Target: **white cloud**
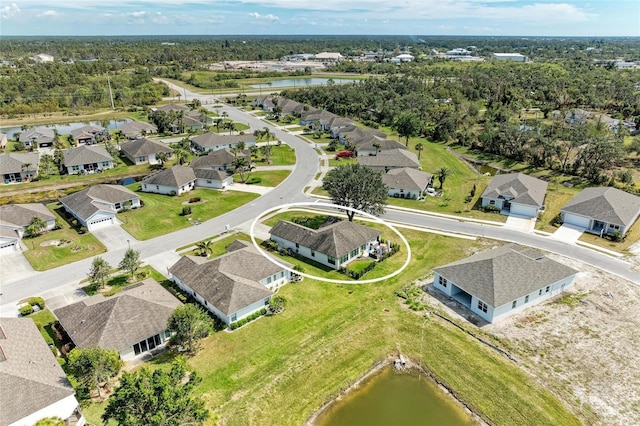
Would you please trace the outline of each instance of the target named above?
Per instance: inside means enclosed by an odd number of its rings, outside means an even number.
[[[149,13],[145,11],[135,11],[137,12],[133,12],[127,13],[127,15],[136,18],[140,18],[145,16]]]
[[[47,10],[43,12],[38,14],[37,16],[40,17],[52,17],[59,16],[60,14],[60,13],[54,10]]]
[[[2,7],[0,10],[0,17],[3,18],[8,19],[16,15],[20,12],[20,9],[16,3],[11,3],[10,5]]]
[[[248,14],[256,19],[262,20],[277,21],[279,20],[279,17],[272,14],[262,15],[256,12],[253,12]]]

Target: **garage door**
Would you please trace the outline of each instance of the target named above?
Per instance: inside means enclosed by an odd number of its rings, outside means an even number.
[[[112,225],[113,223],[113,219],[111,218],[107,218],[105,219],[98,220],[88,223],[88,228],[89,230],[93,230],[101,228]]]
[[[0,244],[0,253],[12,253],[17,251],[17,242],[12,242],[10,243],[4,243]]]
[[[590,219],[587,217],[576,215],[569,213],[565,213],[564,216],[564,223],[580,227],[587,228],[589,227]]]
[[[536,217],[536,209],[535,207],[527,206],[519,204],[511,204],[510,214],[513,214],[528,217]]]

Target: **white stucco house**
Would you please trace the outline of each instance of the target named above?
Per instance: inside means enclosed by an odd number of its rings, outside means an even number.
[[[208,132],[204,134],[191,137],[191,148],[197,152],[207,152],[233,148],[237,146],[243,142],[246,149],[256,144],[254,134],[234,135],[226,135],[213,132]]]
[[[613,187],[587,187],[561,208],[563,223],[572,225],[582,228],[587,232],[600,235],[612,235],[618,232],[623,236],[629,230],[640,217],[640,197],[628,193]]]
[[[166,153],[169,158],[173,155],[173,150],[163,143],[142,137],[123,143],[120,148],[122,153],[135,165],[144,164],[158,164],[160,163],[157,158],[157,154],[161,152]]]
[[[85,145],[63,151],[64,159],[63,163],[66,170],[67,174],[72,175],[99,172],[114,168],[114,160],[104,147],[93,145],[89,146]]]
[[[562,292],[573,283],[578,271],[546,257],[540,251],[514,244],[510,244],[475,254],[469,257],[434,269],[434,288],[457,301],[479,317],[490,323],[523,310],[532,305],[538,303]]]
[[[235,154],[228,148],[222,148],[224,149],[210,151],[205,155],[200,156],[194,159],[190,163],[190,167],[194,169],[203,169],[225,171],[233,171],[235,167],[233,162],[236,160],[236,156],[243,156],[248,164],[251,164],[251,150],[246,149],[239,153]]]
[[[292,279],[290,271],[274,264],[257,251],[254,247],[242,242],[237,241],[228,248],[229,252],[221,256],[211,259],[199,256],[184,256],[169,269],[170,277],[181,289],[192,295],[197,301],[227,324],[235,322],[263,309],[268,305],[274,290],[287,283]],[[292,267],[285,262],[279,261],[287,266]]]
[[[5,184],[9,184],[25,182],[29,181],[38,176],[39,160],[39,154],[34,152],[32,153],[16,153],[0,154],[0,175],[3,179]]]
[[[391,170],[382,175],[382,181],[387,186],[389,196],[396,198],[420,199],[428,187],[432,184],[433,174],[410,168],[400,168]]]
[[[532,218],[536,218],[540,212],[544,209],[544,204],[547,187],[547,182],[541,180],[522,173],[496,174],[481,195],[481,202],[483,207],[492,206],[499,210],[503,214],[509,214]]]
[[[199,187],[225,190],[226,189],[233,184],[233,175],[231,175],[225,171],[195,168],[197,169],[193,169],[196,177],[196,187]]]
[[[31,203],[29,204],[8,204],[0,206],[0,253],[7,252],[13,252],[20,249],[19,241],[24,235],[32,219],[36,217],[43,221],[45,225],[44,231],[55,229],[56,223],[56,217],[43,203]]]
[[[316,230],[281,219],[270,231],[270,239],[278,244],[278,249],[288,249],[302,256],[337,270],[341,267],[358,258],[368,256],[378,244],[381,232],[371,228],[349,221],[339,221]]]
[[[125,187],[118,185],[100,184],[85,189],[61,198],[60,201],[66,211],[78,220],[79,224],[85,227],[90,231],[107,226],[119,224],[116,214],[121,211],[141,207],[140,197],[132,191]]]
[[[86,421],[80,410],[80,406],[75,396],[75,391],[58,362],[33,321],[29,318],[0,318],[0,425],[17,426],[30,426],[45,418],[57,417],[63,420],[65,424],[81,426],[85,425]]]
[[[164,169],[154,173],[144,178],[141,182],[140,191],[168,195],[180,195],[194,189],[196,184],[196,176],[193,168],[177,165],[168,169]]]
[[[172,335],[167,329],[168,319],[176,308],[183,304],[153,279],[146,279],[140,283],[123,289],[120,293],[107,297],[99,294],[55,310],[54,314],[76,347],[83,348],[97,346],[104,349],[117,350],[122,361],[129,361],[149,353],[153,353],[164,347]]]
[[[36,149],[43,147],[48,147],[53,146],[55,139],[55,134],[54,129],[40,126],[28,129],[20,133],[18,140],[27,148]]]

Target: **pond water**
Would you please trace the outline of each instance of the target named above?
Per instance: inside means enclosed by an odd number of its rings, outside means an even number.
[[[302,86],[310,86],[327,84],[330,78],[319,78],[315,77],[313,78],[300,78],[292,79],[274,80],[267,83],[255,84],[249,86],[255,88],[263,88],[267,89],[272,88],[291,87]],[[331,80],[336,84],[341,84],[350,83],[358,80],[350,79],[346,79],[336,78]]]
[[[75,122],[63,124],[36,125],[32,127],[43,127],[57,129],[58,133],[62,135],[66,134],[70,134],[71,131],[87,125],[92,125],[102,127],[102,121],[89,121],[87,122]],[[21,126],[15,127],[0,127],[0,133],[6,133],[8,139],[13,139],[16,132],[17,133],[22,133]],[[107,129],[112,130],[119,128],[124,124],[131,121],[131,119],[123,119],[119,120],[110,120]]]
[[[482,175],[483,174],[488,174],[492,176],[493,176],[499,173],[499,170],[493,167],[486,165],[477,165],[476,167]]]
[[[450,396],[446,394],[430,379],[418,374],[399,374],[390,368],[386,368],[381,372],[376,374],[359,388],[327,408],[325,412],[317,419],[316,426],[355,426],[360,425],[375,426],[379,425],[410,426],[418,425],[425,426],[466,426],[476,424],[468,413],[463,410]]]

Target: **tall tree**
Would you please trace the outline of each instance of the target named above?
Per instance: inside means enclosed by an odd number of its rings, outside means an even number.
[[[268,144],[269,145],[264,145],[260,147],[260,151],[261,153],[264,157],[267,163],[267,164],[271,164],[272,149],[273,147],[272,146]]]
[[[200,377],[194,372],[187,371],[185,362],[183,358],[173,362],[170,372],[158,368],[152,372],[146,368],[134,373],[124,372],[120,381],[120,385],[109,400],[102,417],[105,424],[112,420],[121,426],[165,426],[200,425],[210,416],[202,399],[192,395],[195,388],[201,381]]]
[[[384,208],[387,201],[388,189],[382,180],[381,173],[356,163],[356,164],[341,165],[329,171],[326,175],[323,182],[323,187],[330,195],[333,203],[342,206],[354,208],[375,215],[379,215],[384,213]],[[353,221],[355,212],[351,211],[346,211],[349,221]]]
[[[109,384],[111,378],[116,376],[119,372],[123,364],[120,358],[117,350],[107,350],[95,346],[84,348],[75,348],[68,354],[67,363],[72,375],[82,384],[89,389],[97,389],[99,397],[102,396],[100,384],[104,383]]]
[[[445,167],[441,167],[441,168],[437,170],[435,175],[439,182],[439,186],[441,190],[442,189],[445,181],[448,176],[452,175],[452,171],[449,169]]]
[[[136,270],[141,266],[140,251],[135,250],[128,247],[123,258],[119,265],[119,269],[127,271],[130,275],[132,280],[134,278]]]
[[[40,217],[34,216],[26,227],[25,236],[30,237],[35,237],[41,234],[46,228],[46,224]]]
[[[424,149],[424,145],[421,143],[417,143],[415,147],[415,148],[418,153],[418,160],[420,160],[421,154],[421,153]]]
[[[188,303],[176,308],[169,318],[167,328],[170,332],[174,333],[171,338],[171,343],[175,345],[180,345],[188,352],[196,352],[199,340],[208,336],[212,331],[212,319],[197,305]]]
[[[393,123],[392,128],[395,129],[399,136],[406,139],[405,145],[408,147],[409,138],[415,136],[418,132],[420,128],[420,120],[414,113],[410,112],[401,112],[396,118]]]
[[[100,288],[104,287],[106,280],[111,272],[111,267],[108,262],[101,257],[98,256],[93,259],[90,270],[88,274],[89,279],[91,284],[96,287]]]
[[[156,158],[160,163],[162,168],[164,168],[165,164],[168,160],[168,154],[165,152],[161,151],[161,152],[156,153]]]

